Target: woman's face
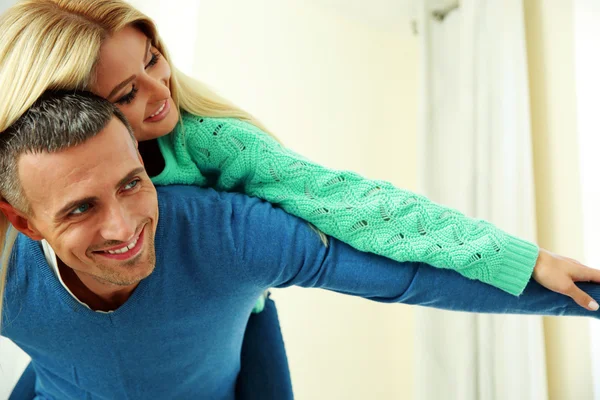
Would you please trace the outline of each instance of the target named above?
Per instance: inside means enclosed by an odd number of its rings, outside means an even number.
[[[170,93],[170,85],[171,71],[169,65],[157,49],[153,47],[149,39],[140,31],[129,25],[106,40],[101,47],[99,58],[95,72],[95,79],[90,91],[107,99],[118,106],[130,122],[136,138],[140,141],[150,140],[171,133],[178,121],[179,115]]]

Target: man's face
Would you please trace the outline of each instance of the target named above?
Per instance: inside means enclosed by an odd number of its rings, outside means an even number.
[[[24,154],[19,160],[18,169],[24,193],[30,204],[31,214],[26,217],[30,228],[47,240],[61,260],[76,272],[93,278],[101,283],[120,286],[132,285],[147,277],[153,270],[155,262],[154,238],[158,216],[157,193],[144,169],[135,146],[125,126],[114,117],[103,131],[81,145],[56,153]]]

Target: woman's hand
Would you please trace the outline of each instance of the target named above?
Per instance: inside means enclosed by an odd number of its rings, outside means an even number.
[[[590,296],[575,285],[575,282],[593,282],[600,283],[600,271],[586,266],[575,260],[555,254],[540,248],[539,255],[533,271],[533,278],[540,284],[550,290],[570,297],[583,308],[593,311],[598,310],[599,306],[597,302]]]

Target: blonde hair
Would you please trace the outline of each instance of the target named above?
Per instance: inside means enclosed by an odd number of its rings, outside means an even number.
[[[181,109],[196,115],[211,117],[234,117],[251,123],[265,131],[264,127],[252,116],[218,95],[204,84],[185,75],[173,67],[153,21],[126,2],[119,0],[24,0],[9,8],[0,18],[0,101],[0,134],[13,124],[48,89],[84,90],[89,88],[103,41],[126,26],[133,25],[149,37],[153,44],[163,55],[172,68],[171,87],[172,98]],[[10,256],[16,235],[16,230],[11,228],[11,234],[7,237],[10,225],[4,215],[0,213],[0,250],[2,254],[0,268],[0,327],[2,319],[2,305]]]

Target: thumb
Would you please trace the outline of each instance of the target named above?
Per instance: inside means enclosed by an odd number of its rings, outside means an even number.
[[[571,287],[567,290],[565,294],[572,298],[576,303],[582,307],[591,311],[597,311],[599,307],[598,303],[590,296],[578,287],[573,283]]]

